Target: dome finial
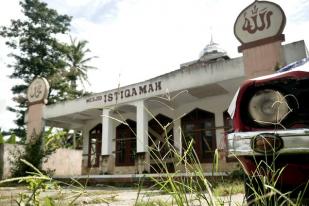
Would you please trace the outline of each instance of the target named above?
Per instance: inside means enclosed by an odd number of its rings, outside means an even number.
[[[214,42],[212,27],[210,27],[210,31],[211,37],[210,35],[210,40],[209,45],[208,43],[200,53],[199,59],[202,61],[212,61],[220,59],[229,59],[229,58],[225,50],[221,48],[220,48],[219,44]]]
[[[212,27],[210,27],[211,38],[210,41],[210,45],[213,44],[214,44],[213,37]]]

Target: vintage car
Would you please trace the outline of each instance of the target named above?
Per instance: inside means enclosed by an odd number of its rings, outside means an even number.
[[[309,179],[309,57],[297,62],[284,67],[274,74],[247,80],[240,88],[231,103],[229,108],[229,112],[233,121],[233,133],[228,134],[228,147],[229,157],[233,156],[237,158],[242,166],[247,175],[246,182],[246,195],[247,199],[253,196],[254,189],[260,190],[261,184],[265,184],[265,177],[274,180],[275,188],[282,192],[291,191],[298,195],[300,191],[304,191],[307,186]],[[255,178],[260,180],[255,183],[251,180]],[[309,185],[305,193],[308,196]]]

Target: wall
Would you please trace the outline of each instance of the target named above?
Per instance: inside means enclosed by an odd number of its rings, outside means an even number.
[[[299,60],[303,58],[308,57],[308,51],[306,47],[305,43],[302,39],[301,41],[299,41],[284,45],[283,47],[284,55],[286,63],[287,64],[289,64],[295,61]]]
[[[68,176],[81,175],[82,163],[82,150],[63,149],[59,149],[51,155],[46,163],[43,163],[43,170],[52,169],[50,170],[55,170],[54,176],[60,177],[63,176]],[[13,154],[18,151],[24,151],[24,146],[15,144],[0,144],[0,179],[5,179],[11,176],[10,170],[12,166],[10,159],[14,158]]]
[[[44,170],[48,169],[55,170],[54,176],[59,177],[70,176],[81,175],[82,167],[82,150],[77,150],[61,148],[54,153],[49,157],[47,162],[43,163],[43,168]]]
[[[11,160],[13,160],[14,156],[13,154],[19,151],[23,151],[24,149],[23,145],[11,144],[0,144],[0,179],[5,179],[11,176],[10,167],[11,169]]]

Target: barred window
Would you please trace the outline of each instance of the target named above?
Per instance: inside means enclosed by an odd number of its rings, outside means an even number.
[[[88,167],[99,167],[100,162],[101,150],[102,140],[101,142],[102,136],[102,124],[99,124],[94,127],[94,128],[90,130],[89,134],[89,138],[88,157]]]
[[[125,120],[128,125],[124,124],[120,124],[116,129],[116,166],[131,166],[135,164],[136,154],[136,122],[131,120]]]
[[[185,116],[181,120],[182,130],[184,135],[183,140],[183,151],[187,150],[189,142],[193,140],[193,147],[198,158],[201,163],[206,163],[213,162],[214,152],[216,148],[216,137],[215,120],[215,116],[213,113],[203,110],[197,108],[192,111]]]

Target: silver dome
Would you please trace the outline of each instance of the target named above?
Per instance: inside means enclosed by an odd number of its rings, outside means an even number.
[[[227,57],[227,52],[223,49],[218,46],[220,45],[216,43],[212,40],[214,39],[212,37],[210,43],[206,45],[204,49],[201,51],[200,56],[200,60],[203,61],[218,60],[225,59],[229,59],[228,55]]]

